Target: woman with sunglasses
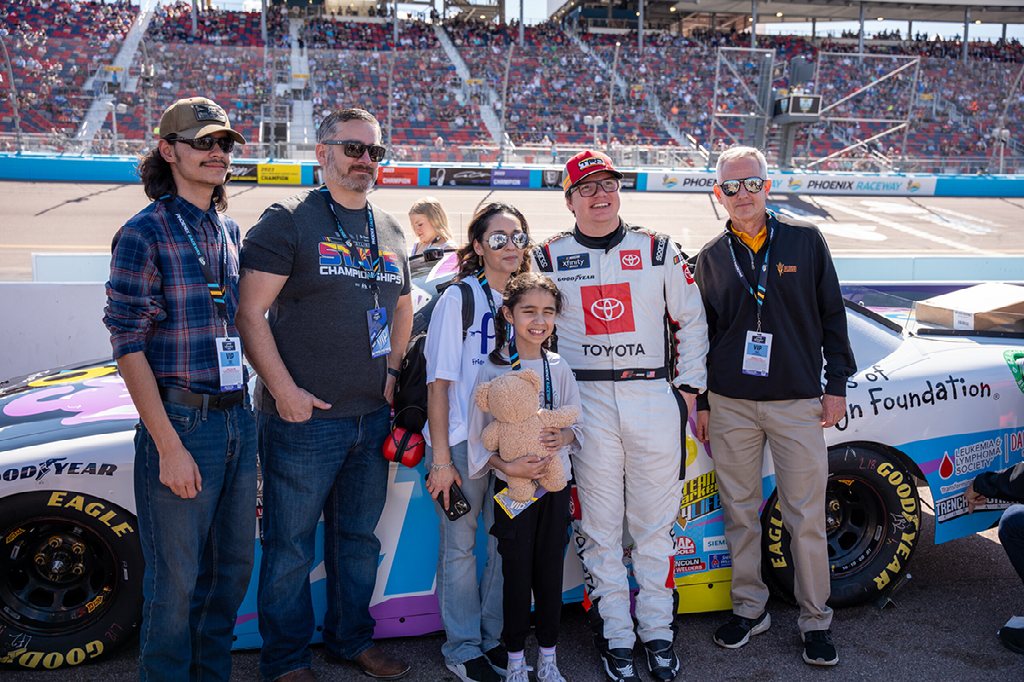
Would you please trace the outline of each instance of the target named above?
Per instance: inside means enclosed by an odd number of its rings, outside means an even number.
[[[502,629],[502,586],[500,560],[494,536],[488,536],[487,561],[482,578],[478,584],[475,545],[480,513],[487,531],[493,523],[493,474],[470,480],[468,468],[468,416],[472,390],[478,371],[494,348],[495,324],[505,324],[497,313],[502,304],[502,292],[510,278],[530,269],[526,251],[530,244],[527,221],[515,207],[495,202],[481,209],[468,224],[468,244],[458,252],[459,270],[455,280],[468,283],[473,293],[474,321],[463,336],[462,309],[463,286],[448,286],[432,313],[425,349],[428,389],[428,427],[423,434],[427,442],[428,493],[438,501],[440,543],[436,583],[441,615],[448,640],[441,646],[447,667],[463,682],[499,682],[507,666],[507,652],[498,644]],[[454,521],[446,516],[453,486],[460,487],[472,510]]]

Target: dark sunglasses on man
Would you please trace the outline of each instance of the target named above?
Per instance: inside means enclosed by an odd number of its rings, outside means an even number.
[[[235,146],[235,140],[229,137],[217,138],[207,136],[195,139],[189,139],[176,137],[170,138],[166,138],[169,143],[175,143],[180,142],[188,145],[198,151],[210,151],[217,143],[225,154],[231,154]]]
[[[361,158],[364,153],[368,152],[370,160],[375,163],[382,161],[386,153],[386,148],[378,145],[368,145],[356,141],[344,140],[324,140],[322,144],[342,147],[345,156],[356,159]]]
[[[717,183],[724,195],[731,197],[739,193],[741,184],[751,194],[759,193],[764,187],[765,180],[759,177],[752,177],[741,180],[729,180]]]
[[[600,181],[580,183],[570,190],[570,194],[577,191],[580,196],[589,198],[596,195],[599,186],[608,194],[617,192],[620,188],[621,184],[619,178],[607,178]]]
[[[491,234],[487,239],[487,243],[490,249],[497,251],[503,249],[510,239],[509,235],[500,232]],[[516,232],[511,235],[511,240],[514,247],[522,251],[528,247],[530,240],[529,235],[524,232]]]

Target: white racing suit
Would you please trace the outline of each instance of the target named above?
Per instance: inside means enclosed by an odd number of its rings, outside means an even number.
[[[582,514],[575,543],[583,565],[589,619],[598,648],[633,648],[635,640],[631,616],[628,571],[623,561],[623,518],[632,539],[632,568],[640,589],[635,606],[641,641],[672,640],[671,624],[674,616],[673,525],[679,511],[686,421],[685,404],[669,383],[702,391],[706,385],[707,328],[701,296],[678,248],[668,237],[622,223],[607,249],[586,247],[592,241],[578,231],[556,235],[534,252],[537,269],[549,275],[563,293],[565,304],[556,324],[557,350],[577,375],[582,400],[586,447],[572,459]],[[676,335],[678,358],[673,368],[666,367],[666,314],[680,327]]]

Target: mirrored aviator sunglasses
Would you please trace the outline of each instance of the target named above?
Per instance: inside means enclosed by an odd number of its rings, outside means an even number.
[[[487,241],[489,248],[496,251],[504,248],[510,239],[509,235],[502,233],[494,233],[488,237]],[[513,244],[517,249],[522,250],[526,249],[530,242],[529,235],[524,232],[516,232],[511,235],[511,240]]]
[[[198,151],[209,151],[213,148],[215,144],[218,144],[224,153],[229,154],[234,150],[235,144],[235,140],[229,137],[221,138],[207,137],[194,139],[178,138],[168,138],[168,142],[174,143],[179,142],[186,144]]]
[[[742,180],[729,180],[718,183],[724,195],[731,197],[739,193],[741,183],[748,193],[755,194],[760,192],[764,186],[765,180],[758,177],[752,177]]]
[[[369,145],[357,142],[340,140],[326,140],[322,144],[334,146],[341,146],[346,157],[357,159],[361,158],[364,153],[368,152],[369,157],[372,162],[380,162],[386,154],[386,148],[379,145]]]

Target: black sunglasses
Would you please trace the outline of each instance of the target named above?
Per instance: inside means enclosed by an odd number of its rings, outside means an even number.
[[[493,233],[487,239],[487,243],[490,249],[497,251],[503,249],[510,239],[509,235],[502,233]],[[511,240],[513,244],[517,249],[522,250],[526,249],[530,242],[530,238],[528,234],[524,232],[516,232],[511,235]]]
[[[380,162],[384,157],[386,153],[386,148],[378,145],[369,145],[354,141],[336,140],[325,140],[321,144],[336,146],[342,146],[345,156],[356,159],[361,158],[364,153],[368,152],[371,162]]]
[[[171,143],[182,142],[199,151],[210,151],[216,143],[224,153],[229,154],[232,152],[235,146],[235,141],[232,137],[216,138],[207,136],[195,139],[177,138],[167,138],[167,141]]]
[[[749,193],[754,194],[759,193],[764,187],[765,180],[758,177],[751,177],[743,180],[729,180],[718,183],[724,195],[731,197],[739,193],[741,184]]]

